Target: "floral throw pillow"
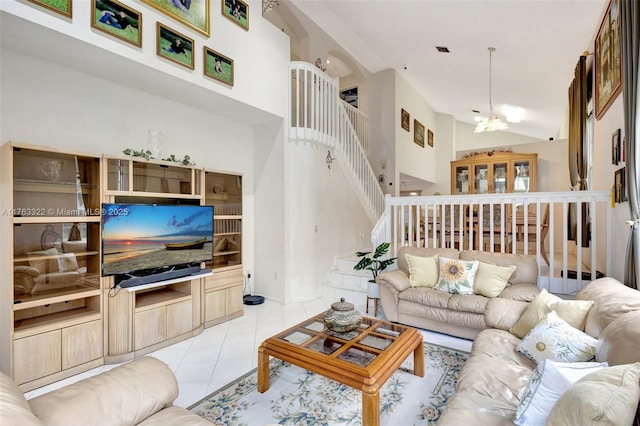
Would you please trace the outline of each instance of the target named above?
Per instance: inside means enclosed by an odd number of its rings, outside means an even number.
[[[517,347],[518,351],[533,361],[539,363],[547,359],[564,362],[579,362],[591,360],[595,355],[595,350],[597,343],[596,339],[575,328],[559,317],[555,311],[551,311],[526,335]]]
[[[444,291],[454,294],[474,294],[473,286],[476,273],[479,266],[479,261],[466,261],[458,259],[453,259],[439,256],[439,277],[435,288]]]

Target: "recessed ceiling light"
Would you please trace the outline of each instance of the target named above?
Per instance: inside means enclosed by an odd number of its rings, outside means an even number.
[[[450,53],[449,49],[447,47],[441,46],[435,46],[438,51],[438,52],[445,53]]]

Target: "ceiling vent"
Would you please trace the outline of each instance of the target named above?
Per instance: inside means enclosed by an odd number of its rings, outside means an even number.
[[[441,46],[436,46],[436,49],[441,53],[450,53],[449,49],[447,47]]]

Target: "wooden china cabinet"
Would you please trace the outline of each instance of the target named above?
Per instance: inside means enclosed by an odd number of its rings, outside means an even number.
[[[495,193],[532,192],[537,192],[537,154],[502,152],[491,152],[479,154],[451,162],[451,195]]]

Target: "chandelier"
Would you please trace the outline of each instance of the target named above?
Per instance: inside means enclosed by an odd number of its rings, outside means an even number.
[[[271,11],[274,7],[279,5],[279,4],[278,0],[262,0],[262,5],[263,13],[265,13]]]
[[[492,47],[488,48],[490,56],[489,63],[489,97],[490,113],[488,117],[481,119],[474,130],[474,133],[479,133],[487,131],[505,130],[508,129],[507,124],[500,120],[493,110],[491,93],[492,91],[492,54],[496,49]]]

